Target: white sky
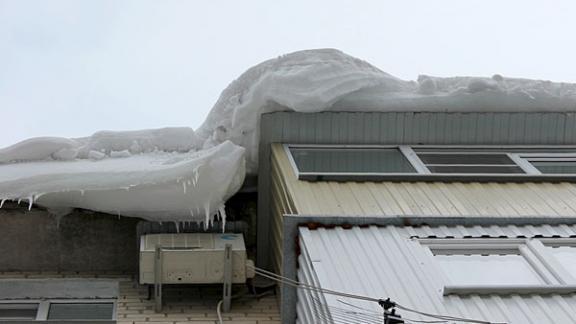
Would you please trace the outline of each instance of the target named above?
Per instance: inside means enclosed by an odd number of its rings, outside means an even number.
[[[124,130],[173,126],[199,126],[223,89],[249,67],[267,59],[286,53],[303,49],[332,47],[368,61],[385,71],[404,79],[416,79],[418,74],[444,76],[465,75],[488,76],[498,73],[509,76],[576,82],[576,0],[506,0],[336,1],[291,0],[287,1],[223,1],[69,0],[0,0],[0,147],[34,136],[85,136],[102,129]]]

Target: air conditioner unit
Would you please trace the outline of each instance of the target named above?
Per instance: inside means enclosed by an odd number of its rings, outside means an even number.
[[[244,283],[246,279],[254,277],[253,263],[247,257],[244,241],[242,234],[187,233],[179,234],[150,234],[141,236],[140,247],[140,274],[139,279],[141,284],[197,284],[224,283],[226,245],[231,245],[231,283]],[[158,255],[158,247],[161,252],[160,268],[155,259]],[[155,277],[155,269],[161,269],[159,278]]]

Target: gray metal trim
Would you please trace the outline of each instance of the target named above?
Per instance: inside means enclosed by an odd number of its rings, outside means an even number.
[[[232,284],[232,257],[233,259],[232,250],[232,244],[226,244],[225,247],[224,270],[223,291],[223,312],[225,313],[230,312],[232,294],[231,296]]]
[[[410,146],[404,145],[400,145],[398,148],[400,151],[404,156],[411,164],[414,169],[420,174],[431,174],[430,170],[427,167]]]
[[[0,279],[0,300],[48,299],[106,299],[117,298],[119,294],[118,280],[104,279],[92,278],[88,279],[64,278],[54,278],[52,279]]]
[[[418,182],[515,182],[576,182],[576,174],[477,174],[469,173],[465,174],[453,173],[434,173],[428,174],[406,173],[390,173],[386,174],[380,173],[303,173],[302,171],[297,179],[307,181],[334,181],[338,182],[359,181],[377,182],[382,181],[401,182],[405,181]]]
[[[162,299],[162,295],[163,263],[163,249],[161,245],[157,244],[155,248],[154,261],[154,303],[155,307],[154,308],[156,313],[162,312],[163,303]]]
[[[445,286],[443,292],[443,296],[452,295],[489,295],[493,294],[506,295],[514,294],[516,295],[539,294],[572,294],[576,293],[576,285],[542,285],[520,286],[516,285],[510,286],[474,286]]]

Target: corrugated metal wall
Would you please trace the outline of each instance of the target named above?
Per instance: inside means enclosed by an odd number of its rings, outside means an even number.
[[[378,298],[388,297],[402,305],[425,312],[514,324],[543,324],[576,323],[576,294],[482,295],[472,294],[464,296],[455,295],[443,296],[444,276],[429,251],[420,245],[414,236],[422,238],[431,236],[460,238],[468,236],[475,237],[532,237],[539,236],[576,237],[576,226],[563,226],[443,227],[377,227],[344,229],[340,228],[311,230],[300,228],[300,244],[302,252],[299,258],[300,267],[298,271],[299,280],[329,289]],[[311,295],[305,291],[298,291],[298,323],[340,322],[346,311],[367,314],[377,314],[382,311],[378,304],[327,295]],[[432,320],[426,317],[402,311],[404,317],[420,320]]]
[[[293,202],[295,211],[300,214],[307,215],[363,217],[370,216],[442,216],[449,217],[453,216],[464,217],[468,216],[499,217],[563,217],[576,216],[576,186],[571,183],[473,183],[415,182],[368,182],[300,181],[296,177],[283,146],[279,144],[272,144],[272,157],[276,170],[274,180],[284,184]]]
[[[282,234],[283,230],[282,217],[286,214],[295,214],[296,212],[292,199],[288,192],[279,167],[277,159],[272,159],[271,178],[271,183],[270,192],[271,198],[270,215],[269,213],[271,227],[270,228],[271,245],[270,249],[272,258],[272,269],[278,273],[281,273],[282,265]]]
[[[272,225],[273,213],[271,196],[272,192],[271,143],[340,144],[496,144],[509,145],[532,144],[576,144],[576,113],[557,112],[535,113],[432,113],[406,112],[327,112],[310,114],[287,112],[264,114],[261,119],[259,150],[258,246],[257,263],[260,267],[272,268],[271,240],[273,231]],[[330,199],[321,201],[326,213],[333,212],[332,216],[357,214],[360,209],[363,213],[375,212],[386,207],[373,204],[382,198],[376,197],[367,203],[361,199],[370,198],[369,194],[356,197],[348,189],[357,189],[358,185],[352,184],[341,192],[349,201],[358,200],[357,206],[362,207],[347,210],[349,204],[343,205]],[[485,210],[475,205],[461,207],[448,205],[439,207],[410,202],[408,208],[401,209],[404,214],[418,214],[430,210],[441,214],[468,213],[483,215],[491,214],[494,208]],[[433,203],[447,198],[443,188],[430,187],[422,188],[418,187],[409,194],[418,197],[427,192],[431,195],[428,200]],[[326,195],[341,198],[332,194],[340,186],[336,184],[321,189],[316,195]],[[449,194],[454,195],[475,195],[476,191],[472,190],[472,185],[463,191],[459,189]],[[294,202],[295,212],[303,213],[301,204]],[[306,209],[317,213],[313,209],[321,204],[317,202]],[[407,190],[401,185],[396,191],[401,193]],[[297,192],[308,196],[311,191],[302,191]],[[533,211],[523,210],[519,214],[529,214]],[[319,196],[310,196],[311,202]],[[551,209],[544,204],[541,209]],[[392,208],[389,213],[397,212]]]

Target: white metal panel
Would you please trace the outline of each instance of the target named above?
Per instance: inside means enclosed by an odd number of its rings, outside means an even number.
[[[344,229],[340,228],[309,230],[305,228],[300,228],[299,280],[329,289],[378,298],[390,298],[402,305],[425,312],[514,324],[536,323],[541,324],[576,323],[576,294],[545,294],[529,293],[451,295],[443,296],[443,290],[448,280],[433,258],[429,250],[418,242],[418,238],[466,238],[483,237],[506,238],[554,237],[563,238],[576,237],[576,226],[563,225],[557,226],[513,226],[467,227],[461,226],[423,227],[376,227]],[[322,294],[323,299],[332,314],[340,309],[375,314],[382,311],[378,304]],[[299,323],[314,323],[309,318],[321,315],[317,306],[310,304],[311,298],[305,298],[306,292],[300,290],[297,310]],[[431,319],[401,310],[403,317],[419,320]]]
[[[225,244],[232,244],[232,279],[234,283],[245,283],[247,273],[246,270],[247,258],[244,240],[242,234],[226,233],[222,234],[206,233],[182,233],[180,234],[151,234],[141,236],[139,268],[140,274],[139,278],[141,284],[154,284],[155,247],[159,244],[162,248],[162,282],[168,284],[191,283],[222,283],[224,276],[224,266]]]

